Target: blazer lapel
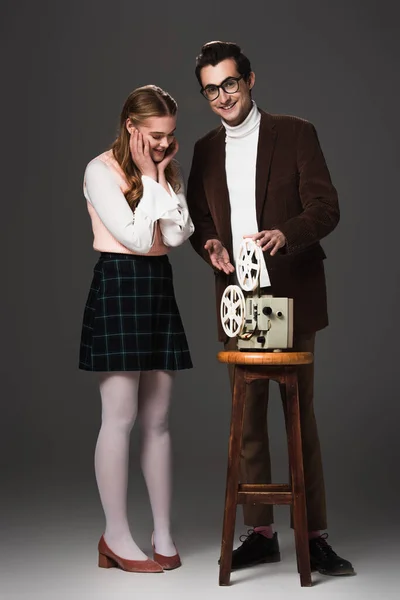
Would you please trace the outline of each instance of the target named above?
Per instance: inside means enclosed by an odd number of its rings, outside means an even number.
[[[269,179],[271,162],[275,145],[276,137],[275,125],[269,115],[260,109],[261,117],[259,135],[257,154],[256,171],[256,207],[257,221],[259,228],[261,223],[261,218],[266,198],[266,192]]]

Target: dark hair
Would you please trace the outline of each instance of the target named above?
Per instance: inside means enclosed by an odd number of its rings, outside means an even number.
[[[237,44],[232,42],[213,41],[207,43],[202,46],[200,54],[196,58],[196,64],[195,73],[201,87],[202,85],[201,78],[200,76],[202,68],[209,65],[215,66],[224,60],[228,59],[232,59],[235,61],[238,72],[247,81],[251,72],[251,67],[249,59],[242,53],[241,49]]]

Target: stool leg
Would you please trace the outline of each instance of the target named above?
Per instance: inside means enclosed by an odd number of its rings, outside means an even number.
[[[286,369],[286,397],[288,450],[292,484],[293,500],[293,521],[297,559],[298,569],[300,576],[301,586],[312,586],[309,551],[308,532],[305,491],[302,446],[300,422],[300,416],[298,392],[297,374],[295,371]]]
[[[246,385],[244,377],[244,368],[235,364],[232,404],[227,473],[224,516],[222,538],[219,578],[219,585],[229,585],[230,579],[237,504],[237,497],[239,478],[240,459],[245,400],[246,390]]]

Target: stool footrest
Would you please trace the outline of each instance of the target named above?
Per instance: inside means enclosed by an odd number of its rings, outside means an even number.
[[[293,494],[290,485],[284,484],[238,484],[237,503],[239,504],[256,503],[266,504],[289,505],[293,503]]]

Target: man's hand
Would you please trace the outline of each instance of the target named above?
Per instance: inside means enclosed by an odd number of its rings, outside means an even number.
[[[213,239],[209,239],[206,243],[204,247],[208,252],[212,264],[215,268],[228,274],[233,273],[235,270],[232,264],[231,264],[228,252],[219,240]]]
[[[242,236],[245,238],[250,238],[254,240],[261,248],[263,252],[271,249],[270,256],[274,256],[279,249],[285,246],[286,242],[286,238],[282,232],[276,228],[272,230],[265,230],[260,232],[256,234],[246,235]]]

